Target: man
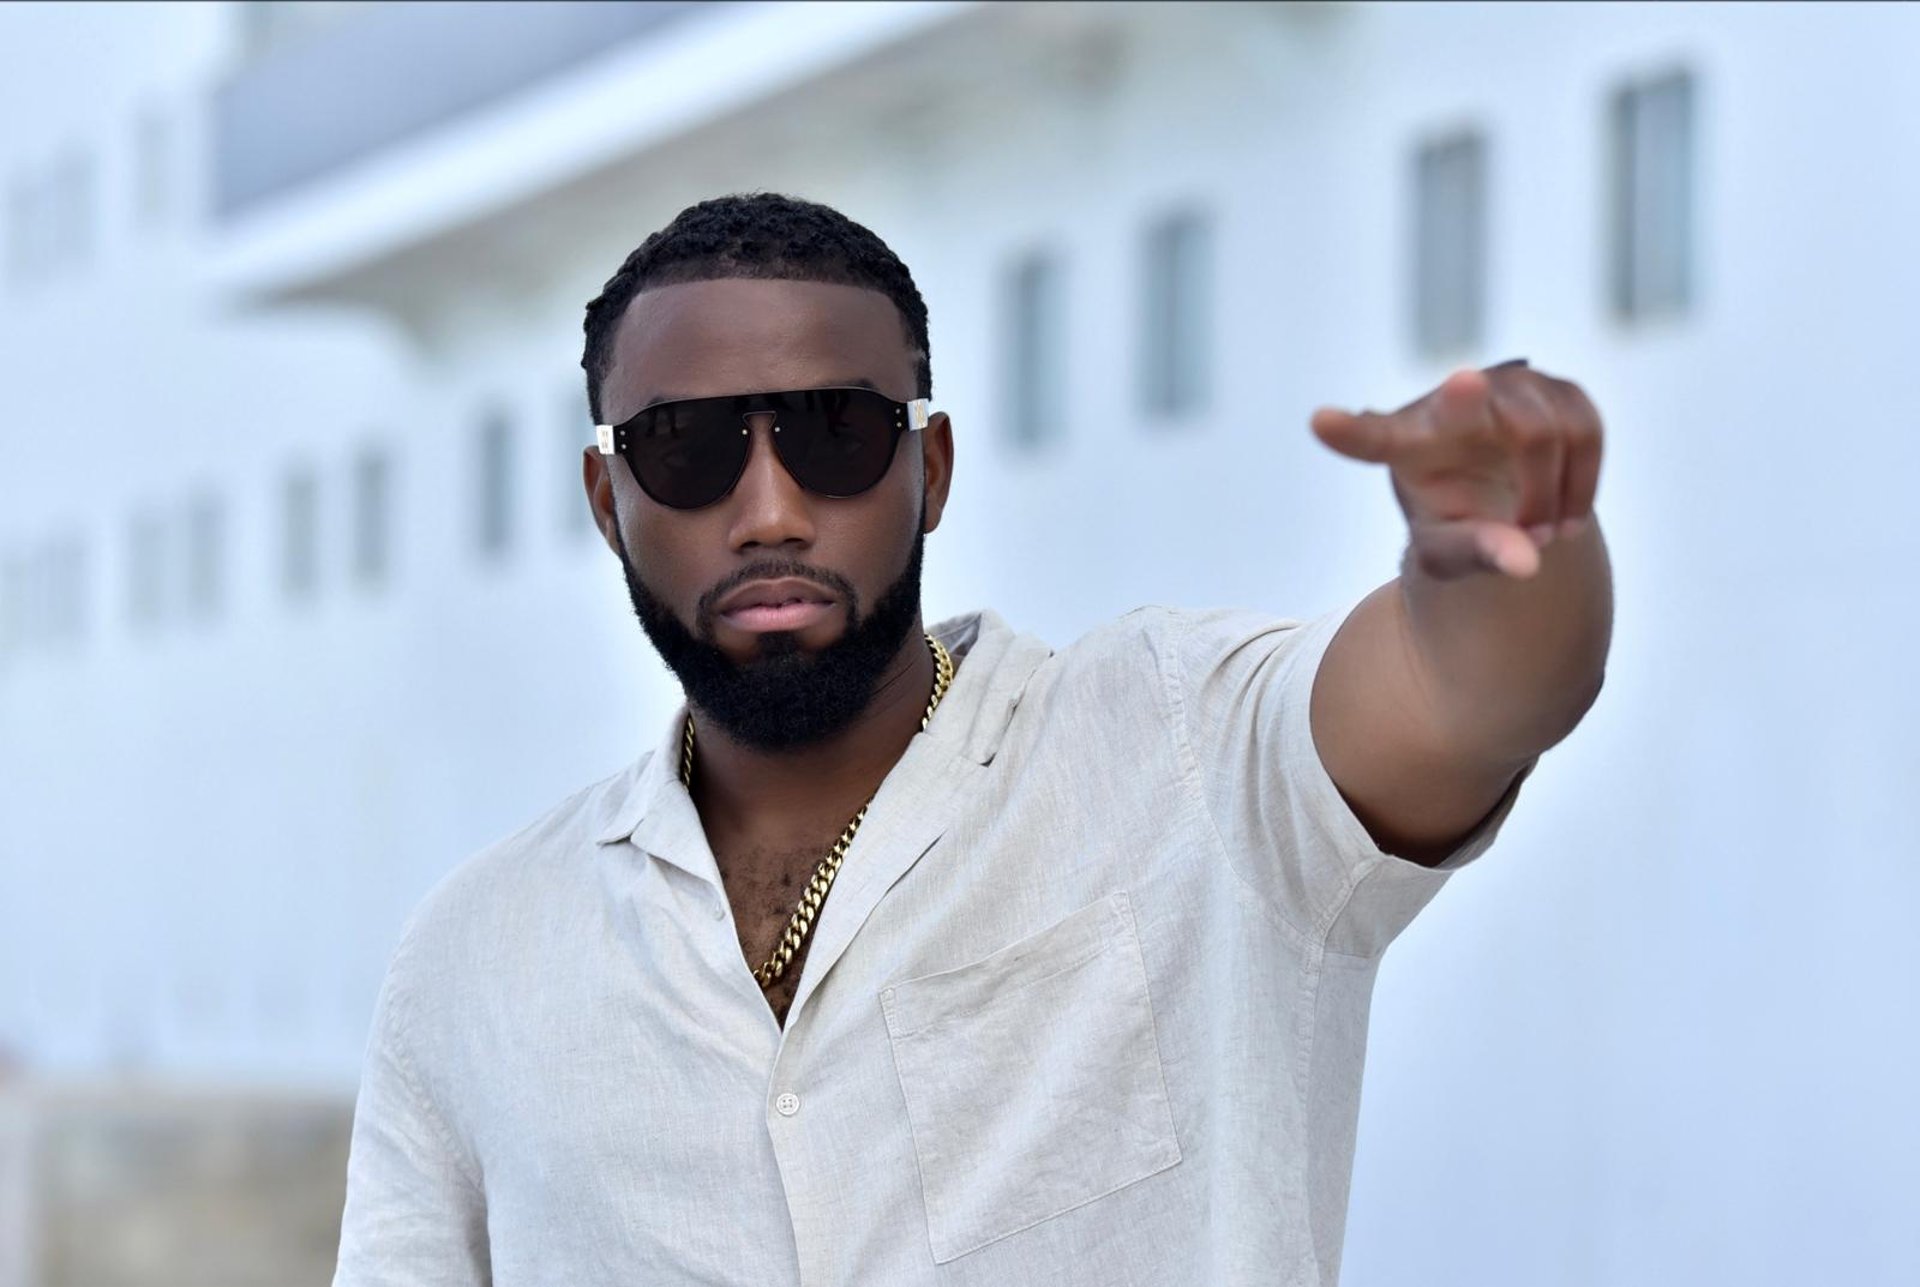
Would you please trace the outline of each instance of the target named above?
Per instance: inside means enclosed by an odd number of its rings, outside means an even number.
[[[923,540],[940,525],[956,461],[953,426],[932,412],[926,309],[906,269],[874,234],[822,205],[757,195],[697,204],[644,242],[587,308],[584,366],[600,441],[584,457],[587,495],[647,634],[687,691],[652,752],[456,870],[407,926],[380,999],[355,1125],[338,1284],[1331,1284],[1337,1279],[1370,991],[1381,952],[1451,873],[1487,848],[1538,755],[1570,732],[1599,690],[1610,630],[1609,567],[1592,511],[1600,454],[1599,418],[1578,388],[1515,363],[1460,373],[1393,415],[1316,412],[1311,427],[1336,451],[1387,465],[1412,535],[1403,574],[1352,608],[1304,625],[1236,612],[1135,611],[1056,654],[986,611],[923,628],[918,588]]]

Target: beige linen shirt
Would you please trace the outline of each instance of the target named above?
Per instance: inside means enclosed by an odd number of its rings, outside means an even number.
[[[677,776],[678,714],[655,751],[457,868],[412,916],[383,985],[357,1107],[337,1284],[627,1284],[1144,1287],[1336,1283],[1351,1171],[1369,1002],[1380,954],[1450,875],[1488,847],[1520,788],[1517,781],[1480,829],[1436,870],[1387,855],[1374,845],[1327,775],[1310,736],[1313,673],[1346,610],[1304,625],[1237,612],[1187,613],[1147,607],[1056,653],[986,612],[935,627],[961,664],[948,696],[881,786],[825,904],[784,1030],[751,975],[697,812]]]

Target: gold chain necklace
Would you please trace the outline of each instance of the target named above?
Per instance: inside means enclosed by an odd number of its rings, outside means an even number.
[[[871,804],[871,799],[853,817],[827,856],[818,865],[772,956],[752,972],[763,990],[780,978],[809,935],[829,889]],[[934,686],[919,728],[924,732],[954,677],[955,665],[946,647],[930,635],[925,635],[936,667]],[[691,787],[694,750],[694,727],[690,714],[684,728],[680,775],[684,786]]]

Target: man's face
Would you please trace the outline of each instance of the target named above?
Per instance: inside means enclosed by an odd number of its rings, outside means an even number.
[[[698,706],[709,706],[693,688],[740,679],[804,684],[810,665],[829,666],[856,646],[871,654],[876,640],[859,630],[882,605],[899,608],[904,576],[913,573],[910,608],[917,621],[917,538],[938,525],[951,477],[952,435],[946,416],[936,414],[923,432],[905,435],[881,483],[857,497],[833,499],[807,492],[788,474],[774,451],[769,415],[751,416],[751,451],[736,488],[713,505],[690,511],[670,509],[645,496],[623,458],[586,452],[584,477],[602,536],[626,565],[640,618]],[[897,309],[883,293],[850,286],[777,280],[726,279],[653,288],[634,299],[615,333],[612,365],[599,392],[603,422],[618,424],[645,406],[663,400],[868,383],[899,402],[915,396],[914,362]],[[798,577],[819,608],[780,611],[729,609],[729,595],[766,576]],[[833,722],[828,711],[799,723]],[[793,729],[817,736],[832,729]],[[691,677],[682,663],[704,671]],[[687,657],[695,644],[705,657]]]

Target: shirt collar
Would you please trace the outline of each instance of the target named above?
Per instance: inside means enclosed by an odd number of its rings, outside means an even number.
[[[929,630],[956,657],[956,675],[924,735],[966,760],[983,766],[992,760],[1032,675],[1052,651],[1034,636],[1017,634],[991,609],[936,622]],[[600,844],[611,844],[630,839],[639,847],[706,876],[713,863],[695,807],[678,774],[687,708],[684,702],[673,712],[657,745],[611,783],[604,805],[605,824],[596,834]]]
[[[643,754],[636,763],[615,781],[608,797],[605,826],[598,835],[599,844],[615,843],[630,838],[644,819],[651,815],[675,812],[674,796],[691,809],[691,799],[678,774],[684,728],[689,708],[682,701],[673,712],[655,746]]]
[[[960,665],[953,683],[929,727],[926,735],[953,744],[958,754],[979,765],[991,763],[1033,673],[1052,653],[1045,643],[1032,636],[1017,634],[991,609],[947,619],[930,627],[930,632],[953,653]]]

